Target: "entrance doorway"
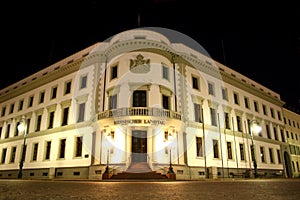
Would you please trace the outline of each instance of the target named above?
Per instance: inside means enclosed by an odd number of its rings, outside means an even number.
[[[132,131],[132,162],[146,162],[147,160],[147,131]]]

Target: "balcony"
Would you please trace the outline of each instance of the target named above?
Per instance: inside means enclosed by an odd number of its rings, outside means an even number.
[[[132,107],[128,108],[121,108],[109,110],[102,112],[97,114],[97,118],[98,120],[107,118],[116,117],[135,116],[149,116],[166,118],[175,119],[181,120],[181,114],[170,110],[158,108],[150,107]]]

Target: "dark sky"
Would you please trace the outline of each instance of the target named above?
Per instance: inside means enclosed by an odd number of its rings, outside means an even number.
[[[1,52],[0,57],[2,62],[0,78],[0,88],[7,86],[97,42],[100,42],[118,33],[131,29],[138,28],[138,13],[140,13],[140,27],[161,27],[178,31],[190,37],[200,44],[209,54],[212,58],[226,65],[236,71],[248,77],[281,95],[282,100],[295,107],[300,105],[300,78],[299,74],[300,60],[300,11],[299,6],[290,2],[282,2],[269,4],[250,1],[244,1],[240,4],[214,2],[181,0],[153,0],[117,1],[113,0],[107,1],[100,0],[68,1],[51,1],[46,0],[42,1],[35,1],[7,2],[2,5],[1,20]]]

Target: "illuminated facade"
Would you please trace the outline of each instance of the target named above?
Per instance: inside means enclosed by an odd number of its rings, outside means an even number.
[[[283,112],[284,120],[286,131],[285,133],[287,142],[289,145],[289,155],[286,151],[285,156],[286,165],[288,166],[287,175],[289,177],[300,177],[300,116],[299,114],[287,109],[288,108],[283,108]]]
[[[68,179],[82,179],[101,180],[106,166],[113,175],[124,172],[135,162],[146,162],[151,171],[167,174],[171,163],[177,180],[198,180],[206,178],[223,178],[239,176],[253,177],[253,155],[251,155],[251,124],[254,119],[261,125],[262,131],[253,136],[258,175],[266,177],[286,176],[287,168],[284,159],[284,154],[289,152],[289,146],[284,135],[285,127],[282,112],[283,102],[278,94],[221,64],[182,43],[173,42],[161,33],[151,30],[129,30],[116,35],[106,41],[95,44],[48,67],[0,91],[0,134],[0,178],[17,178],[24,139],[24,131],[19,133],[17,127],[22,117],[26,118],[26,147],[23,171],[23,178]]]

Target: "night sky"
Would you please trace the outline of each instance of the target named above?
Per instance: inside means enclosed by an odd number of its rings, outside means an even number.
[[[44,1],[34,2],[30,1],[13,2],[5,2],[1,7],[1,59],[2,63],[0,77],[0,85],[1,89],[89,46],[102,41],[120,32],[140,27],[158,27],[170,29],[180,32],[192,38],[204,48],[213,59],[248,77],[281,95],[281,99],[294,108],[300,107],[300,77],[299,73],[300,61],[300,10],[297,4],[281,2],[267,5],[251,1],[240,4],[228,4],[211,1],[195,1],[163,0],[117,1],[113,0],[107,1],[88,0],[80,1]],[[140,12],[140,25],[137,19]]]

